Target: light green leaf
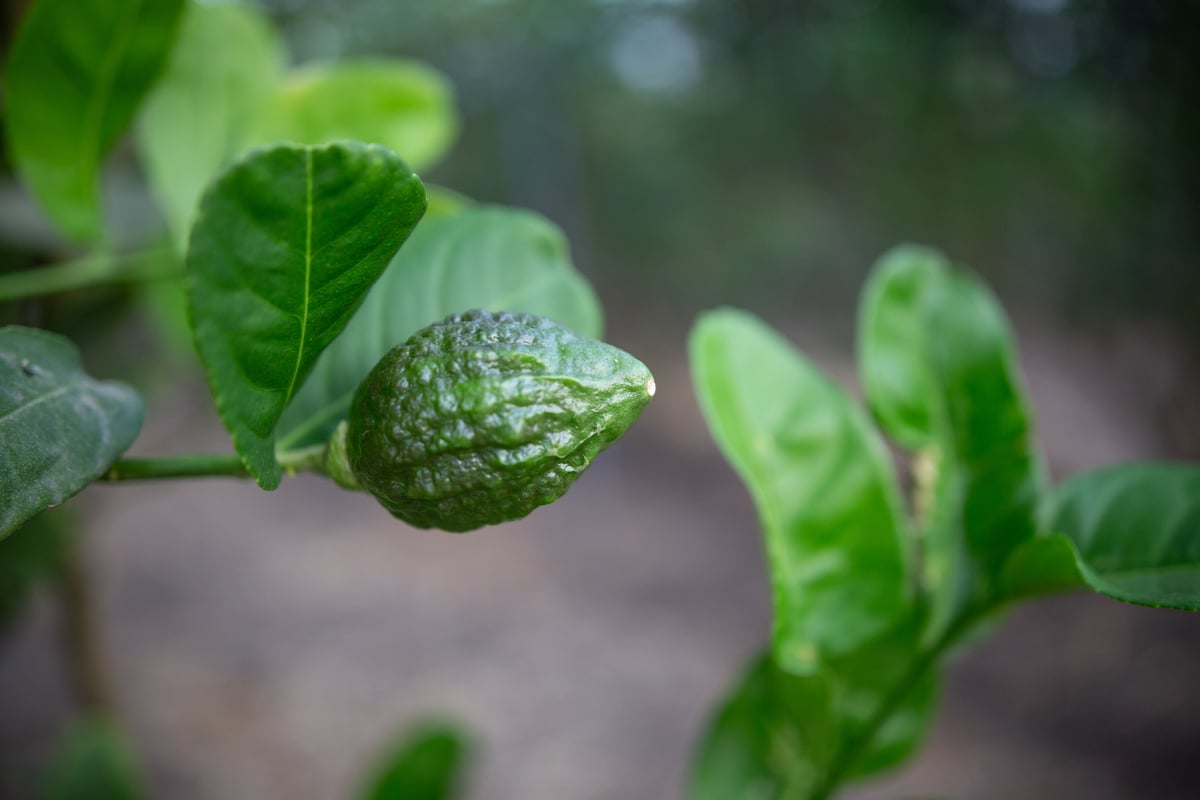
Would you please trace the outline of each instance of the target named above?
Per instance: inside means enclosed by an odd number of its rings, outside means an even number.
[[[380,144],[400,154],[415,169],[423,169],[437,162],[453,145],[459,126],[452,84],[439,72],[421,63],[391,59],[357,59],[307,67],[291,73],[261,120],[255,137],[259,141],[290,140],[314,145],[345,138]]]
[[[950,267],[936,251],[906,245],[884,254],[864,290],[859,319],[859,362],[869,403],[886,432],[915,454],[913,465],[917,526],[922,545],[921,581],[930,609],[929,635],[934,638],[968,602],[973,590],[987,593],[1009,555],[1036,532],[1035,510],[1044,480],[1008,324],[997,302],[979,281]]]
[[[549,317],[591,338],[602,337],[601,308],[587,282],[572,266],[565,237],[552,223],[531,212],[491,207],[471,207],[454,215],[424,220],[371,291],[359,312],[317,363],[310,378],[285,413],[280,426],[280,447],[286,449],[324,441],[348,412],[354,390],[379,359],[418,330],[449,315],[476,308],[492,311],[521,311]]]
[[[381,761],[363,796],[364,800],[451,800],[461,795],[471,748],[467,735],[455,725],[430,723],[406,734]]]
[[[163,209],[172,235],[183,252],[198,199],[205,186],[227,160],[254,142],[249,139],[262,108],[270,102],[282,79],[285,58],[283,48],[269,20],[258,9],[238,4],[206,4],[189,2],[177,42],[161,79],[147,99],[139,124],[138,148],[153,189]]]
[[[474,200],[460,193],[442,186],[426,184],[429,206],[426,215],[426,220],[434,217],[452,215],[475,205]]]
[[[134,758],[127,744],[116,730],[108,723],[94,718],[77,724],[72,730],[53,761],[39,796],[40,800],[138,800],[144,796]]]
[[[183,0],[35,0],[14,40],[6,70],[7,96],[7,136],[16,169],[60,229],[70,238],[92,243],[101,237],[102,223],[98,193],[98,175],[101,162],[132,119],[167,58],[184,5]]]
[[[692,762],[686,796],[688,800],[769,800],[806,797],[828,766],[840,733],[833,713],[830,685],[823,675],[794,676],[779,669],[768,654],[755,659],[737,681],[706,729]]]
[[[944,414],[944,405],[929,362],[928,327],[925,312],[926,293],[930,284],[944,278],[949,265],[938,251],[911,245],[904,245],[889,251],[876,264],[862,294],[858,319],[859,368],[864,391],[872,412],[888,434],[906,449],[916,450],[934,443],[937,416]]]
[[[729,309],[703,315],[689,337],[690,361],[699,403],[716,443],[750,489],[761,520],[774,592],[774,653],[781,667],[796,673],[812,672],[828,656],[847,653],[883,632],[910,611],[906,588],[906,532],[889,456],[863,411],[780,337],[751,315]]]
[[[394,153],[380,146],[346,142],[323,146],[279,145],[254,151],[225,170],[205,194],[192,233],[187,262],[187,291],[196,344],[220,413],[245,464],[264,489],[277,488],[282,474],[275,458],[275,430],[283,410],[300,389],[321,352],[342,331],[367,292],[425,211],[425,194],[420,182]]]
[[[1045,529],[1055,534],[1034,540],[1017,552],[1004,573],[1009,595],[1014,598],[1086,585],[1117,600],[1151,606],[1200,611],[1200,467],[1181,464],[1150,463],[1125,465],[1077,475],[1053,491],[1047,501]]]
[[[138,436],[145,407],[136,391],[120,383],[95,381],[84,372],[76,348],[66,338],[44,331],[12,326],[0,329],[0,539],[7,536],[39,512],[67,500],[105,472]]]

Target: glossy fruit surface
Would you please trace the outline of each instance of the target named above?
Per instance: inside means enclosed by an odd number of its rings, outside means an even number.
[[[415,526],[460,532],[519,518],[560,497],[601,451],[617,439],[636,419],[654,392],[654,381],[646,365],[620,349],[580,335],[547,318],[521,313],[470,311],[425,328],[382,358],[357,390],[346,431],[346,453],[355,478],[395,516]]]

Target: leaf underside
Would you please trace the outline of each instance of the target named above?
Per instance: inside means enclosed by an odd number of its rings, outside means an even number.
[[[66,338],[48,332],[11,326],[0,329],[0,539],[44,509],[62,503],[101,475],[132,443],[140,431],[145,404],[134,390],[120,383],[95,381],[84,372],[76,349]]]

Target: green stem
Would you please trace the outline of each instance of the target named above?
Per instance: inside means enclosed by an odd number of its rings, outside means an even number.
[[[223,477],[246,478],[252,477],[239,456],[235,454],[190,454],[170,457],[121,459],[114,463],[100,479],[106,481],[140,480],[197,477]],[[324,472],[325,444],[276,454],[277,460],[284,472],[291,474],[302,471]]]
[[[809,793],[809,800],[827,800],[838,787],[848,771],[871,743],[881,728],[918,684],[930,668],[967,630],[982,615],[977,609],[967,609],[962,612],[937,640],[921,651],[894,685],[856,736],[848,741],[839,749],[820,783]]]
[[[0,275],[0,301],[4,301],[63,292],[95,286],[148,281],[179,276],[181,272],[179,260],[170,248],[157,248],[122,255],[98,254],[30,270]]]

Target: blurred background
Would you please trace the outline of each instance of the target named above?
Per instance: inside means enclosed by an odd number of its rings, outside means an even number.
[[[714,449],[694,404],[685,362],[685,336],[696,312],[723,304],[755,310],[852,389],[855,296],[874,258],[902,240],[934,245],[989,279],[1013,318],[1050,468],[1056,476],[1128,459],[1200,459],[1200,3],[1129,0],[472,0],[405,4],[385,0],[274,0],[265,4],[299,62],[375,53],[423,59],[445,72],[456,85],[463,132],[450,158],[424,177],[480,200],[533,208],[561,225],[606,308],[608,339],[644,358],[660,390],[638,425],[560,502],[516,523],[462,537],[408,530],[365,499],[302,476],[272,495],[221,480],[93,488],[63,509],[82,524],[105,663],[156,798],[345,797],[391,733],[430,714],[455,717],[472,730],[479,749],[470,797],[480,800],[679,798],[689,752],[711,706],[768,635],[770,610],[755,516],[745,491]],[[928,747],[909,768],[847,795],[859,798],[1199,798],[1200,615],[1128,607],[1097,597],[1071,595],[1020,609],[949,672]],[[228,449],[198,367],[187,354],[155,342],[127,291],[67,295],[22,312],[28,321],[72,333],[94,374],[123,376],[148,392],[150,410],[138,454]],[[74,712],[62,660],[60,605],[46,593],[0,629],[0,797],[23,797]],[[51,233],[6,166],[0,193],[0,255],[7,270],[46,261]],[[108,181],[114,215],[129,230],[159,225],[127,149],[114,157]],[[4,2],[5,43],[25,4]]]

